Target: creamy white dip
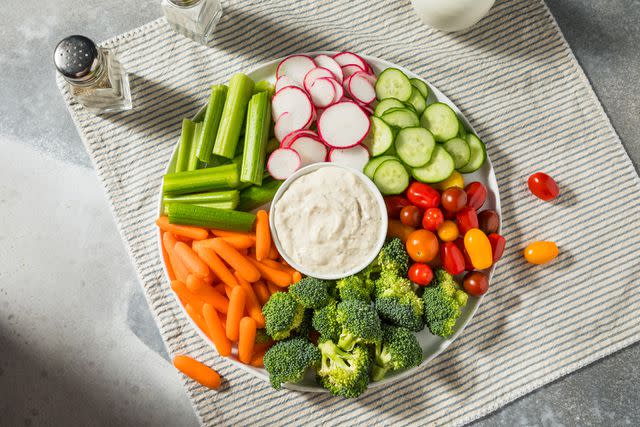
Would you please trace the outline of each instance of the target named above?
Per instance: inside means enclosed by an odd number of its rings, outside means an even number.
[[[322,274],[339,274],[353,269],[373,256],[371,252],[376,250],[375,246],[381,236],[381,214],[379,205],[371,189],[354,173],[342,168],[327,166],[302,176],[293,181],[274,206],[273,217],[275,230],[284,252],[294,261],[307,270]]]

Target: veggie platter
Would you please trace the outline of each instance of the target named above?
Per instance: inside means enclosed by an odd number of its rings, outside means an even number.
[[[500,201],[496,179],[483,143],[460,111],[443,93],[408,70],[383,60],[349,52],[312,52],[267,62],[248,73],[234,75],[227,85],[213,85],[209,102],[192,120],[183,120],[182,134],[169,163],[161,190],[158,222],[165,272],[184,313],[201,336],[237,367],[271,383],[273,387],[315,392],[326,391],[348,398],[407,376],[442,352],[463,331],[480,304],[506,242],[500,234]],[[175,367],[202,384],[215,389],[221,382],[215,370],[180,355]],[[360,262],[367,266],[360,273],[339,275]],[[385,217],[372,214],[379,200]],[[316,274],[325,266],[336,275]],[[381,227],[381,247],[373,247]],[[336,244],[353,245],[343,252]]]

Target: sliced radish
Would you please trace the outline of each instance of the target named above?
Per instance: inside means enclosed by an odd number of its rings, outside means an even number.
[[[302,136],[298,138],[291,144],[290,149],[294,150],[299,154],[301,161],[301,167],[311,164],[320,162],[324,162],[327,156],[327,149],[324,143],[314,138],[306,136]]]
[[[352,98],[358,102],[367,105],[372,103],[376,98],[376,94],[374,86],[370,82],[365,76],[364,78],[365,73],[356,73],[349,78],[348,90]]]
[[[290,86],[286,86],[276,93],[272,99],[272,115],[277,124],[284,113],[290,113],[286,121],[287,125],[280,125],[284,127],[280,131],[288,131],[280,136],[284,137],[291,131],[308,127],[315,118],[314,107],[309,97],[304,90],[298,87]]]
[[[304,78],[303,85],[306,91],[310,92],[311,87],[316,80],[320,78],[334,78],[333,74],[329,70],[325,68],[318,67],[311,70],[306,74]]]
[[[357,145],[365,138],[369,131],[370,123],[368,115],[354,102],[349,101],[347,102],[340,102],[327,107],[319,118],[317,124],[319,137],[328,145],[334,148],[348,148]]]
[[[306,129],[299,129],[301,130],[296,130],[286,135],[282,140],[280,144],[280,148],[289,148],[292,143],[299,137],[304,136],[313,137],[311,138],[320,139],[317,133],[313,131]]]
[[[333,56],[333,59],[342,67],[349,65],[356,65],[363,70],[368,70],[368,65],[364,59],[357,55],[351,52],[342,52]]]
[[[333,79],[326,79],[331,82],[334,87],[335,92],[334,97],[332,103],[336,103],[340,101],[344,96],[344,90],[342,86],[337,80]],[[319,118],[320,114],[318,114]]]
[[[341,83],[343,79],[343,75],[341,67],[333,58],[324,54],[322,54],[315,57],[314,60],[318,67],[322,67],[328,69],[333,75],[336,80]]]
[[[295,113],[283,113],[280,117],[276,122],[274,126],[274,133],[277,140],[282,142],[286,136],[295,131],[301,129],[299,126],[300,121],[296,119]]]
[[[272,152],[267,162],[267,169],[271,176],[277,180],[283,180],[287,178],[300,168],[301,162],[300,155],[294,150],[287,148],[280,148]]]
[[[277,92],[281,90],[283,88],[289,86],[295,86],[300,87],[300,86],[287,76],[282,76],[276,80],[275,87],[275,91]]]
[[[302,85],[304,77],[308,71],[316,67],[316,65],[312,58],[306,55],[292,55],[281,61],[276,70],[276,77],[286,76],[299,85]]]
[[[369,105],[358,104],[360,107],[367,115],[372,116],[374,115],[374,109]]]
[[[371,84],[375,86],[377,79],[377,77],[373,74],[371,74],[365,71],[364,72],[360,71],[362,72],[357,72],[352,75],[351,77],[354,77],[352,76],[356,75],[360,76],[368,80]]]
[[[317,79],[310,88],[309,93],[313,102],[315,107],[322,108],[326,107],[333,103],[335,98],[336,92],[334,85],[331,80],[333,79],[324,78],[320,79]]]
[[[355,169],[355,170],[362,171],[369,160],[369,152],[363,145],[357,145],[353,147],[344,149],[333,148],[330,152],[329,157],[329,161],[338,164]]]
[[[352,75],[358,72],[365,72],[364,68],[354,64],[348,64],[350,65],[343,66],[342,69],[344,78],[343,81],[343,86],[346,82],[346,79]]]

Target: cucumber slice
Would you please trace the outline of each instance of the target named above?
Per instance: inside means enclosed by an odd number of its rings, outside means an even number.
[[[366,176],[373,180],[374,175],[377,168],[384,162],[388,160],[397,160],[395,156],[387,155],[373,158],[364,166],[363,172]]]
[[[460,118],[459,119],[459,129],[458,136],[461,138],[466,140],[467,135],[468,133],[464,124]]]
[[[464,139],[456,137],[447,141],[443,144],[443,148],[450,154],[454,161],[454,165],[455,169],[459,169],[464,166],[468,163],[471,155],[471,151],[468,143]]]
[[[412,104],[408,101],[403,104],[403,108],[406,108],[414,112],[419,115],[419,114],[413,104]]]
[[[470,153],[471,151],[469,162],[461,168],[460,167],[459,172],[464,173],[470,173],[475,171],[480,168],[483,164],[486,158],[486,148],[483,142],[475,135],[468,132],[466,140],[470,148]]]
[[[388,98],[379,102],[374,111],[374,116],[380,117],[388,110],[395,108],[404,108],[406,104],[394,98]]]
[[[395,145],[398,157],[407,165],[411,167],[418,167],[426,165],[429,161],[432,155],[433,150],[436,144],[433,136],[428,130],[421,127],[413,127],[401,129],[396,138]]]
[[[454,172],[454,160],[441,145],[437,144],[435,145],[431,158],[427,164],[421,167],[412,169],[412,175],[417,180],[426,183],[434,183],[442,181],[448,178]]]
[[[368,149],[371,156],[374,157],[378,156],[387,152],[392,145],[394,140],[394,132],[392,128],[380,118],[373,116],[370,117],[371,123],[371,128],[369,133],[363,142],[363,143]]]
[[[379,75],[375,85],[375,89],[378,100],[381,100],[389,98],[395,98],[401,101],[408,101],[411,95],[411,90],[412,86],[407,76],[401,71],[395,68],[388,68]]]
[[[455,112],[447,105],[443,103],[435,103],[428,106],[424,111],[421,118],[421,125],[431,131],[437,142],[444,142],[457,136],[459,129],[459,121]]]
[[[427,99],[429,95],[429,89],[427,85],[422,80],[415,78],[411,78],[410,81],[411,85],[419,91],[423,98]]]
[[[373,180],[376,185],[383,195],[400,194],[409,186],[409,175],[400,161],[396,160],[387,160],[378,166],[374,174]]]
[[[421,94],[418,89],[414,87],[412,90],[412,94],[408,102],[411,106],[415,109],[416,113],[420,115],[426,108],[426,100]]]
[[[394,108],[387,111],[383,114],[382,119],[388,124],[400,128],[412,127],[416,127],[420,125],[420,121],[417,114],[409,109],[405,108]]]

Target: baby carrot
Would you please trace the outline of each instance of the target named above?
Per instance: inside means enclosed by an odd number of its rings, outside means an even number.
[[[182,261],[189,271],[194,274],[201,278],[206,278],[209,274],[209,269],[207,265],[186,243],[182,242],[177,242],[174,249],[176,254]]]
[[[181,372],[193,380],[204,386],[212,389],[216,389],[220,386],[221,380],[220,375],[213,369],[185,355],[180,355],[173,358],[173,365]]]
[[[225,295],[218,292],[209,285],[204,286],[200,291],[195,295],[200,298],[205,302],[211,305],[218,311],[222,313],[227,313],[229,304],[228,299]]]
[[[249,365],[252,359],[254,343],[256,334],[256,323],[254,319],[250,317],[244,317],[240,320],[239,329],[238,354],[240,361]]]
[[[256,267],[261,275],[267,280],[272,282],[278,286],[283,287],[288,287],[291,283],[291,275],[288,273],[268,266],[252,258],[246,258]]]
[[[276,262],[278,261],[272,260],[267,258],[259,261],[265,265],[278,270],[291,272],[288,270],[293,270],[288,267],[283,265],[283,264]]]
[[[277,292],[282,292],[282,289],[274,284],[273,282],[267,281],[267,286],[270,293],[272,295]]]
[[[192,306],[197,310],[200,311],[204,302],[194,294],[188,290],[186,286],[183,281],[177,280],[171,281],[171,286],[172,290],[176,293],[185,306],[188,304]]]
[[[238,272],[234,273],[238,275],[240,285],[245,291],[246,295],[245,310],[250,317],[253,318],[256,323],[258,328],[263,328],[265,325],[265,320],[262,311],[260,303],[251,285],[247,282],[239,278]]]
[[[206,239],[209,234],[207,230],[202,228],[182,225],[170,224],[167,216],[162,216],[155,222],[161,230],[170,232],[174,234],[196,240]]]
[[[212,234],[213,234],[217,237],[221,237],[242,236],[247,236],[251,237],[255,239],[255,234],[251,232],[247,232],[233,231],[225,230],[211,229]]]
[[[215,290],[222,295],[223,295],[226,293],[225,288],[225,284],[221,282],[214,286],[214,290]]]
[[[260,280],[253,284],[253,289],[261,305],[264,305],[268,300],[270,296],[270,293],[264,281]]]
[[[174,280],[176,279],[174,271],[170,261],[169,255],[167,251],[163,240],[162,243],[162,256],[164,264],[166,267],[170,280]],[[160,236],[162,240],[163,234],[162,230],[161,232],[160,230]]]
[[[231,293],[233,289],[234,288],[226,284],[224,284],[225,288],[225,292],[228,298],[230,299],[231,297]]]
[[[247,249],[255,245],[255,239],[251,236],[221,236],[220,238],[228,243],[237,249]]]
[[[265,349],[261,351],[255,351],[255,349],[254,348],[254,353],[250,363],[252,366],[260,368],[264,366],[263,359],[265,352],[266,354],[266,349]]]
[[[191,305],[187,303],[185,306],[187,313],[197,326],[205,335],[210,336],[207,324],[206,323],[201,315],[196,308]]]
[[[279,256],[279,254],[272,239],[270,250],[268,256],[269,259],[276,260]]]
[[[226,336],[225,329],[215,309],[209,304],[204,304],[202,310],[204,319],[208,328],[212,340],[220,356],[228,357],[231,353],[231,343]]]
[[[214,238],[212,243],[214,251],[235,270],[239,272],[246,281],[254,282],[260,279],[261,274],[258,268],[251,263],[248,258],[239,253],[238,251],[225,241],[218,238]]]
[[[294,273],[292,275],[293,282],[296,283],[302,279],[302,276],[300,272],[296,271],[294,271]]]
[[[180,297],[180,299],[193,306],[196,310],[201,311],[202,306],[205,302],[210,304],[220,312],[225,313],[227,312],[229,303],[227,299],[209,286],[206,286],[200,294],[196,294],[190,291],[184,283],[178,280],[176,280],[171,283],[172,290]]]
[[[203,288],[207,285],[204,280],[200,278],[194,274],[189,274],[186,281],[186,285],[188,289],[192,292],[196,294]]]
[[[202,260],[206,263],[222,282],[233,287],[237,286],[238,284],[236,279],[223,262],[213,249],[201,246],[195,246],[195,249]]]
[[[233,288],[229,302],[226,325],[226,336],[232,341],[237,341],[239,336],[239,329],[240,321],[243,316],[246,299],[246,292],[240,285]]]
[[[259,210],[256,215],[256,259],[260,261],[268,257],[271,247],[271,237],[269,227],[269,220],[267,212],[263,210]]]
[[[182,281],[186,281],[189,271],[188,270],[181,260],[175,253],[175,246],[177,242],[173,234],[169,232],[165,232],[163,235],[163,244],[167,251],[169,258],[171,266],[174,272],[177,279]]]

